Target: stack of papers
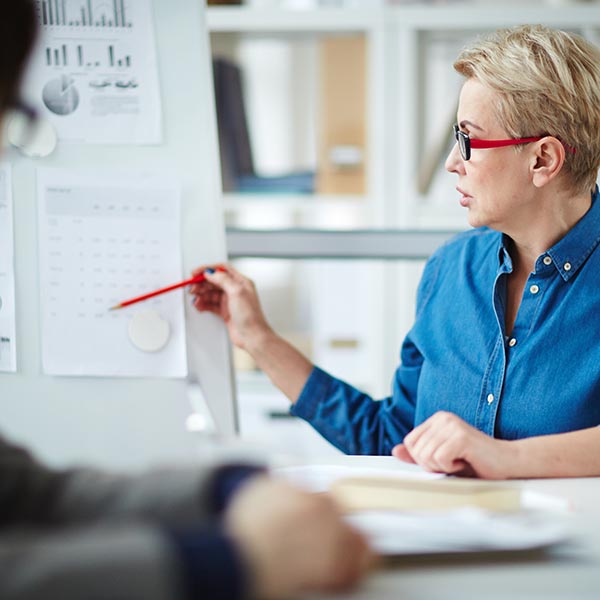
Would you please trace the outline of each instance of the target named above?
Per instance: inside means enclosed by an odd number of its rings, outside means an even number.
[[[566,540],[569,534],[569,513],[567,504],[560,499],[523,490],[519,484],[466,480],[415,470],[377,469],[331,465],[314,465],[281,468],[274,471],[276,475],[307,491],[332,493],[343,507],[346,520],[368,537],[374,551],[382,555],[424,555],[468,552],[513,551],[528,550],[544,548]],[[478,499],[482,495],[492,497],[493,501],[486,507]],[[398,504],[398,509],[390,509],[390,499]],[[462,490],[457,501],[455,489]],[[386,490],[394,490],[391,495]]]

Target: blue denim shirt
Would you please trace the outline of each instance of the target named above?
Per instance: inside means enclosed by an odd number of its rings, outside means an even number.
[[[509,440],[581,429],[600,424],[600,203],[596,187],[591,208],[566,236],[538,258],[524,289],[522,300],[510,338],[505,335],[506,284],[512,265],[504,234],[483,227],[457,235],[429,259],[418,288],[416,321],[401,347],[401,363],[392,382],[392,395],[379,402],[315,367],[291,412],[311,423],[330,442],[348,454],[387,454],[412,429],[440,410],[450,411],[488,435]]]

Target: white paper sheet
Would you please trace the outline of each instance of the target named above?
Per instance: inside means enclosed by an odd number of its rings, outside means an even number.
[[[54,124],[61,140],[85,143],[118,144],[153,144],[161,142],[161,110],[151,0],[118,0],[107,2],[103,0],[36,0],[42,35],[34,53],[32,68],[27,81],[26,92],[28,99],[39,107],[41,113]]]
[[[0,372],[15,372],[17,367],[16,358],[15,296],[14,261],[14,245],[11,171],[8,165],[0,166]]]
[[[38,169],[40,281],[42,320],[42,354],[44,373],[58,375],[141,376],[184,377],[187,373],[187,367],[182,289],[176,290],[117,311],[109,311],[110,307],[123,301],[182,280],[180,249],[180,193],[176,183],[165,178],[132,173],[126,177],[107,174],[86,175],[59,169]],[[170,324],[170,339],[160,351],[149,353],[137,349],[128,337],[129,321],[136,311],[154,309]]]
[[[367,511],[345,516],[346,520],[365,534],[376,552],[383,555],[417,555],[468,552],[516,551],[542,548],[565,540],[569,535],[568,515],[538,510],[525,510],[513,513],[496,513],[471,507],[439,513],[431,512],[426,513],[391,511]]]
[[[350,477],[398,477],[404,479],[441,479],[446,475],[427,472],[415,469],[407,470],[400,461],[395,461],[396,465],[387,468],[365,467],[357,467],[331,464],[309,465],[302,465],[282,467],[274,470],[274,474],[294,485],[310,492],[319,493],[328,491],[333,483],[340,479]]]

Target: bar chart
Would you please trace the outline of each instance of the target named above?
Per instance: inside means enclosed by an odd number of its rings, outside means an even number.
[[[66,44],[61,44],[60,46],[54,47],[50,46],[46,47],[46,64],[49,66],[69,66],[68,52],[68,48]]]
[[[32,63],[32,75],[28,82],[28,92],[39,110],[56,128],[59,139],[80,143],[119,144],[154,143],[160,140],[161,117],[152,10],[153,0],[31,0],[35,2],[40,30],[40,41]]]
[[[112,67],[123,67],[127,68],[132,66],[132,57],[129,55],[125,55],[121,57],[115,55],[115,49],[113,45],[109,45],[108,49],[109,61],[109,65]]]
[[[88,69],[93,68],[108,67],[120,69],[126,69],[133,67],[133,60],[131,54],[119,53],[116,49],[114,44],[108,44],[103,51],[100,57],[96,51],[91,58],[89,43],[85,46],[80,43],[65,43],[55,46],[47,46],[45,50],[45,61],[47,66],[52,67],[75,67]]]
[[[131,28],[133,25],[129,18],[128,9],[124,0],[38,0],[38,4],[41,23],[45,26],[59,26],[105,28]]]

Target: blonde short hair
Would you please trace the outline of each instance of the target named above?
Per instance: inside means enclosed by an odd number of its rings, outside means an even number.
[[[463,50],[454,64],[455,71],[468,78],[474,78],[498,94],[497,111],[501,124],[512,138],[547,135],[553,136],[575,149],[575,153],[567,151],[564,168],[570,176],[573,187],[579,191],[588,191],[594,187],[600,165],[600,49],[578,35],[537,25],[526,25],[496,31]]]

